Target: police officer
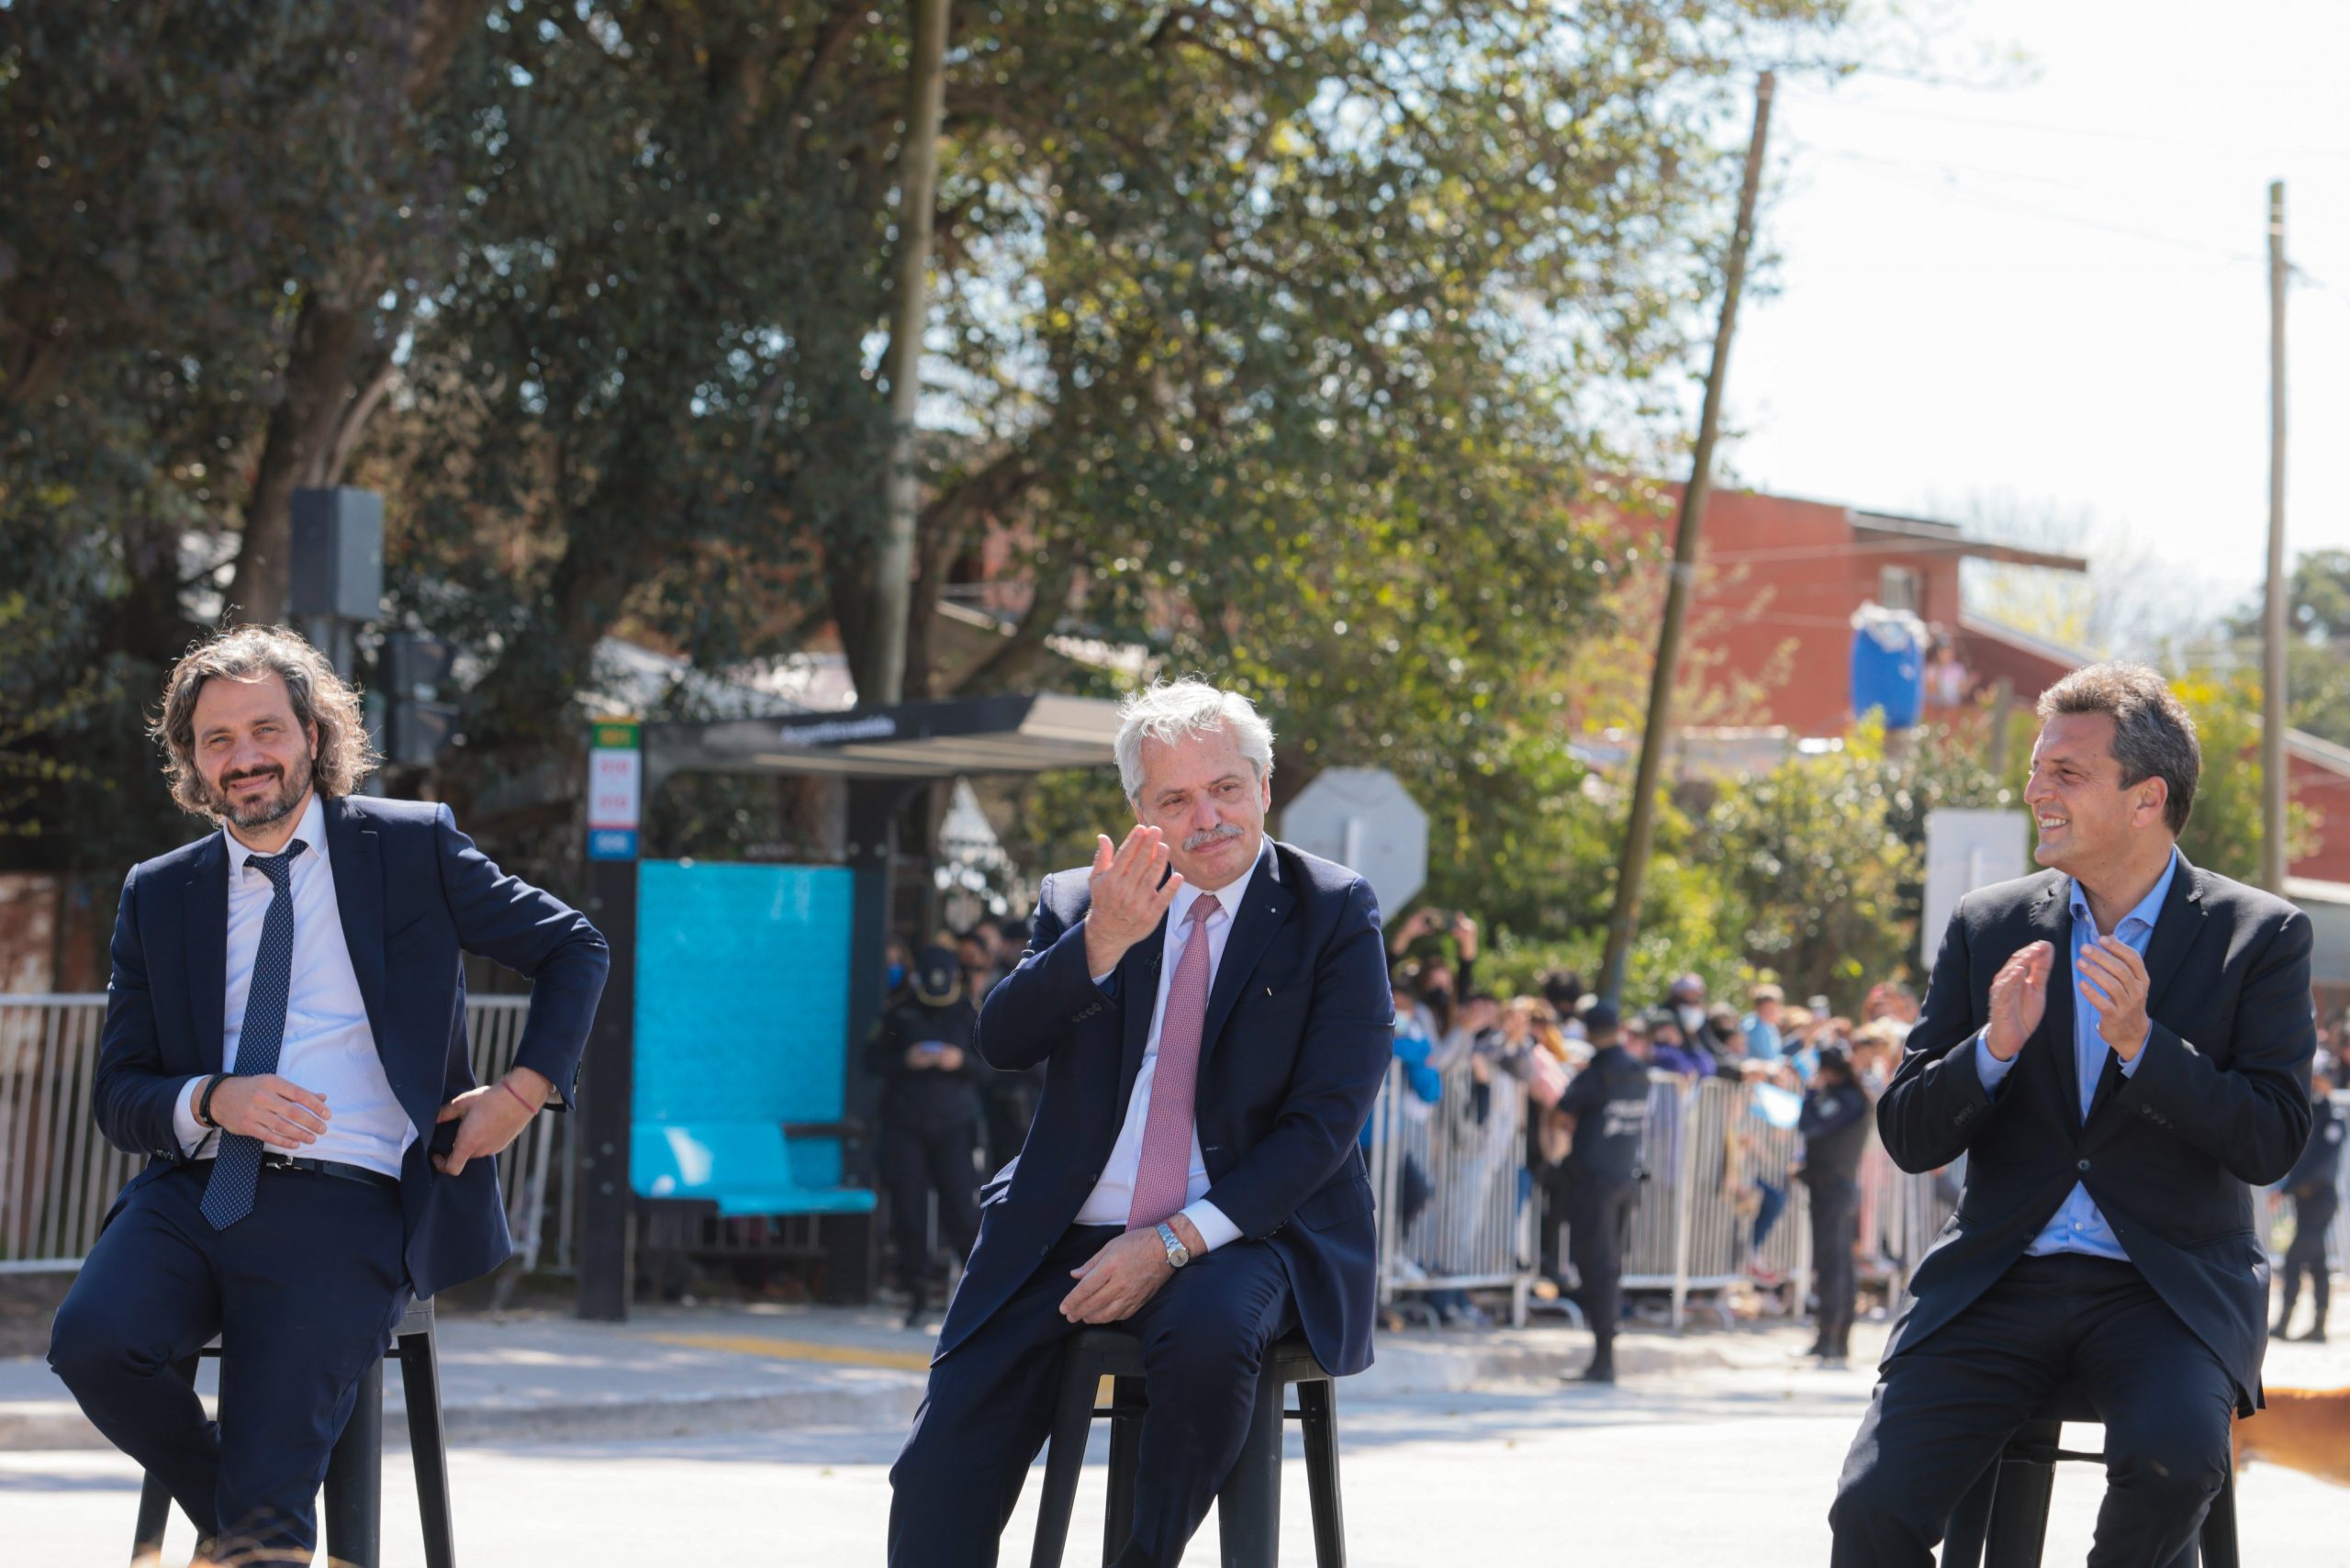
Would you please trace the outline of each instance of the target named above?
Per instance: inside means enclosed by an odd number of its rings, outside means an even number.
[[[2285,1256],[2281,1310],[2271,1335],[2283,1339],[2296,1305],[2302,1274],[2310,1277],[2314,1318],[2303,1339],[2323,1343],[2330,1300],[2329,1233],[2337,1212],[2339,1170],[2345,1136],[2345,1121],[2332,1101],[2337,1069],[2333,1060],[2321,1053],[2312,1069],[2313,1123],[2304,1152],[2281,1184],[2281,1191],[2294,1198],[2296,1235]]]
[[[930,1252],[927,1230],[928,1195],[937,1192],[939,1231],[960,1262],[968,1256],[978,1230],[976,1157],[981,1119],[978,1088],[984,1067],[972,1047],[977,1014],[964,991],[960,963],[952,949],[933,946],[915,957],[909,998],[885,1011],[867,1047],[867,1069],[883,1081],[878,1155],[882,1183],[890,1197],[897,1280],[910,1296],[907,1324],[915,1327],[923,1316]]]
[[[1612,1350],[1619,1313],[1625,1241],[1639,1179],[1639,1152],[1647,1119],[1649,1080],[1647,1066],[1622,1044],[1619,1015],[1613,1005],[1599,1002],[1583,1014],[1583,1024],[1595,1053],[1583,1070],[1570,1082],[1555,1111],[1572,1140],[1564,1162],[1569,1256],[1579,1280],[1574,1296],[1595,1338],[1594,1359],[1580,1375],[1582,1381],[1610,1384],[1617,1380]]]
[[[1812,1090],[1803,1100],[1796,1128],[1805,1139],[1804,1162],[1798,1173],[1808,1193],[1816,1288],[1819,1303],[1817,1340],[1808,1353],[1818,1358],[1823,1370],[1841,1370],[1848,1364],[1850,1333],[1854,1314],[1855,1277],[1853,1257],[1858,1215],[1857,1172],[1871,1121],[1871,1105],[1844,1047],[1831,1044],[1821,1048]]]

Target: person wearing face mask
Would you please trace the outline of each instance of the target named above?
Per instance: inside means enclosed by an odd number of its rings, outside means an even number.
[[[1043,879],[1028,951],[983,1007],[975,1046],[993,1067],[1045,1069],[1045,1092],[1020,1158],[990,1185],[978,1241],[938,1339],[925,1396],[890,1477],[888,1558],[893,1568],[980,1568],[996,1563],[1002,1530],[1050,1427],[1064,1345],[1085,1327],[1117,1324],[1142,1342],[1144,1398],[1130,1532],[1110,1545],[1117,1568],[1173,1568],[1240,1456],[1268,1346],[1294,1330],[1334,1376],[1369,1364],[1375,1297],[1373,1197],[1359,1140],[1394,1054],[1394,1018],[1376,900],[1360,876],[1267,836],[1273,733],[1248,699],[1196,680],[1155,684],[1123,705],[1114,750],[1136,825],[1120,844],[1102,834],[1093,864]]]
[[[1855,1294],[1854,1249],[1857,1236],[1858,1167],[1866,1144],[1871,1103],[1844,1048],[1831,1045],[1821,1050],[1817,1078],[1801,1108],[1796,1128],[1805,1140],[1803,1163],[1798,1174],[1808,1193],[1818,1312],[1817,1338],[1809,1352],[1828,1370],[1842,1370],[1847,1362]]]
[[[977,1015],[964,991],[961,964],[953,950],[934,946],[923,952],[913,969],[907,1000],[882,1014],[867,1047],[866,1068],[882,1081],[878,1165],[883,1187],[890,1199],[897,1283],[908,1294],[907,1326],[917,1326],[924,1316],[931,1260],[928,1228],[931,1196],[936,1193],[939,1233],[958,1263],[967,1256],[978,1230],[976,1167],[980,1115],[978,1088],[983,1068],[971,1047]]]
[[[911,951],[904,938],[892,934],[885,941],[885,952],[883,1007],[885,1011],[909,999],[908,982],[911,973]]]

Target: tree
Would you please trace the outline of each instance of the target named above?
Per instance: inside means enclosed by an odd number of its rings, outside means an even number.
[[[2324,550],[2304,553],[2296,562],[2289,578],[2288,602],[2287,688],[2288,713],[2293,726],[2339,745],[2350,745],[2350,551]],[[2257,598],[2229,619],[2228,629],[2241,666],[2258,668],[2263,611]]]
[[[2193,671],[2172,685],[2196,722],[2203,765],[2187,827],[2180,839],[2180,849],[2195,865],[2244,882],[2258,884],[2264,833],[2263,769],[2260,760],[2259,721],[2262,707],[2259,682],[2251,670],[2224,675]],[[2288,812],[2288,864],[2316,851],[2324,822],[2307,807],[2293,802]]]

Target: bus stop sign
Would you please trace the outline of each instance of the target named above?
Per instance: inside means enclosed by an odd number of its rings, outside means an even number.
[[[1383,769],[1342,767],[1323,770],[1288,806],[1281,816],[1281,837],[1294,846],[1350,868],[1369,880],[1384,915],[1401,910],[1424,886],[1427,867],[1427,818],[1393,774]]]

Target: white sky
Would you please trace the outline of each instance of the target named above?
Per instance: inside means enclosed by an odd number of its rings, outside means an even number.
[[[2020,512],[2094,518],[2098,531],[2207,584],[2216,611],[2255,589],[2265,570],[2267,456],[2266,183],[2287,181],[2288,256],[2305,271],[2288,302],[2288,548],[2350,545],[2350,0],[1975,0],[1951,8],[1966,41],[2020,48],[2031,66],[1998,90],[1865,77],[1833,87],[1783,81],[1771,128],[1774,184],[1763,224],[1777,292],[1743,310],[1730,370],[1725,476],[1763,490],[1965,521],[1970,499],[1998,496]]]

